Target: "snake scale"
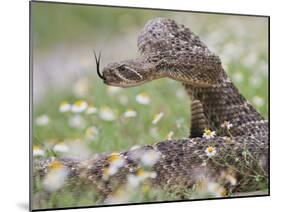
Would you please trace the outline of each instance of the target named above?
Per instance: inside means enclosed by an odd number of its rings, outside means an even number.
[[[141,54],[138,58],[123,61],[109,64],[100,72],[99,67],[100,58],[96,58],[98,75],[102,78],[105,84],[113,86],[126,87],[137,86],[153,80],[166,77],[179,82],[184,86],[191,100],[191,130],[190,137],[177,140],[167,140],[122,152],[117,156],[123,158],[124,164],[113,177],[104,178],[104,171],[110,164],[110,154],[105,154],[81,162],[70,159],[59,159],[70,171],[70,176],[74,176],[94,187],[98,192],[106,197],[126,183],[128,174],[135,174],[139,169],[140,163],[136,155],[141,155],[148,151],[155,151],[161,156],[150,169],[155,172],[155,176],[150,179],[151,185],[173,191],[177,190],[180,196],[181,190],[192,187],[201,179],[206,179],[213,182],[217,182],[229,191],[234,192],[246,192],[258,190],[261,182],[268,184],[268,123],[240,93],[228,77],[222,66],[220,58],[208,49],[206,45],[193,33],[183,25],[178,25],[174,20],[163,18],[156,18],[147,22],[138,37],[138,48]],[[46,172],[50,160],[39,160],[34,162],[34,170],[39,171],[43,176]],[[203,136],[205,128],[217,133],[209,138]],[[211,146],[217,151],[211,158],[206,153],[206,149]],[[223,127],[224,123],[231,123],[231,128]]]

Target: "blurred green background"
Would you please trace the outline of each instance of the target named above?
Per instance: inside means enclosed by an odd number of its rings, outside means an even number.
[[[33,133],[33,144],[44,151],[43,158],[60,154],[54,151],[54,146],[58,144],[66,144],[71,141],[78,140],[84,143],[91,154],[101,152],[121,151],[136,145],[141,145],[160,141],[171,135],[174,139],[187,137],[189,133],[190,112],[189,101],[180,83],[165,79],[158,80],[138,87],[126,89],[117,89],[106,86],[96,75],[93,54],[93,49],[102,51],[102,66],[114,61],[132,58],[138,55],[136,44],[138,33],[149,19],[156,17],[169,17],[186,26],[196,33],[211,50],[221,57],[224,67],[239,90],[255,107],[264,117],[268,118],[268,23],[266,18],[258,17],[163,11],[74,5],[41,3],[33,2],[32,7],[33,76],[33,95],[34,101],[33,116],[34,120]],[[38,184],[34,191],[35,207],[55,207],[76,206],[88,204],[95,204],[95,199],[83,197],[74,203],[67,191],[63,193],[66,200],[61,195],[59,200],[54,197],[42,203],[41,198],[41,188]],[[69,111],[65,112],[60,111],[63,101],[71,107],[75,104],[79,106],[79,100],[88,104],[88,108],[80,112]],[[143,104],[135,98],[140,94],[150,100],[148,104]],[[127,118],[124,113],[129,109],[136,111],[136,116]],[[151,124],[159,112],[164,114],[157,124]],[[112,116],[110,121],[103,117],[107,115]],[[89,107],[93,109],[91,114],[86,112]]]

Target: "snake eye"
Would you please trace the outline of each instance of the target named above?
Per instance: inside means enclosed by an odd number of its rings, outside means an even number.
[[[118,70],[122,71],[126,70],[125,66],[126,67],[123,63],[122,66],[121,64],[118,68]]]

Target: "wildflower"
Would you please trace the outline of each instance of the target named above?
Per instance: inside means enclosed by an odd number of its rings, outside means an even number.
[[[103,179],[106,180],[111,176],[112,176],[118,172],[118,168],[114,166],[110,166],[108,167],[103,169]]]
[[[44,114],[42,115],[41,115],[36,118],[35,123],[39,126],[45,126],[49,124],[49,119],[48,115]]]
[[[103,169],[103,178],[106,180],[111,176],[117,173],[120,168],[125,165],[125,160],[117,153],[113,153],[107,158],[108,164],[109,162],[109,167]]]
[[[33,156],[44,156],[45,152],[45,151],[38,146],[33,146]]]
[[[175,134],[173,133],[175,132],[171,131],[167,134],[166,138],[167,140],[171,140],[173,135]]]
[[[86,102],[82,100],[79,100],[77,101],[73,104],[71,108],[72,112],[77,113],[84,112],[82,111],[86,110],[87,106],[88,106],[87,102]]]
[[[152,150],[147,150],[149,151],[145,151],[141,157],[141,161],[144,166],[152,166],[160,159],[161,155],[162,154],[158,151]]]
[[[53,151],[57,152],[58,153],[65,153],[69,151],[69,147],[63,142],[57,144],[53,147]]]
[[[113,86],[107,86],[107,93],[111,96],[112,96],[120,92],[122,88]]]
[[[98,133],[98,129],[94,126],[87,128],[86,133],[86,138],[89,140],[95,140],[97,137]]]
[[[84,97],[88,94],[89,90],[89,84],[90,84],[88,79],[85,77],[80,79],[74,84],[73,91],[74,95],[79,98]]]
[[[131,174],[130,173],[127,177],[128,186],[135,188],[139,186],[140,182],[140,180],[138,176]]]
[[[63,153],[64,156],[68,158],[72,158],[81,160],[83,159],[87,159],[91,154],[91,153],[88,148],[86,144],[86,143],[79,139],[74,139],[76,140],[68,140],[67,143],[68,151]]]
[[[150,96],[149,98],[148,94],[144,93],[141,93],[136,96],[136,101],[140,104],[146,105],[150,103]]]
[[[68,172],[67,170],[61,162],[57,161],[53,161],[49,166],[49,171],[45,177],[42,184],[44,189],[49,192],[53,192],[56,191],[62,187],[65,182],[65,181],[67,178]]]
[[[116,116],[113,110],[108,107],[102,107],[100,110],[99,115],[102,120],[108,121],[112,121],[116,119]]]
[[[70,111],[71,109],[71,105],[66,101],[62,101],[64,102],[61,102],[59,109],[59,111],[63,113],[66,112]]]
[[[92,105],[89,105],[86,111],[86,114],[90,114],[88,115],[92,114],[96,114],[97,112],[97,108]]]
[[[165,113],[161,112],[159,113],[155,115],[154,115],[153,119],[152,124],[156,125],[164,115],[164,114]]]
[[[213,147],[210,146],[206,148],[205,151],[206,155],[209,157],[213,157],[216,153],[216,149],[217,148]]]
[[[127,176],[127,180],[128,186],[132,187],[134,188],[139,186],[141,182],[142,183],[145,180],[149,178],[154,178],[152,179],[156,178],[157,175],[156,172],[152,172],[143,170],[142,168],[138,168],[135,174],[130,174]]]
[[[207,139],[213,138],[216,134],[215,131],[211,131],[210,129],[205,129],[204,132],[203,137]]]
[[[222,129],[223,128],[225,128],[229,130],[232,126],[233,128],[233,126],[230,122],[226,121],[225,120],[223,124],[221,124]]]
[[[264,105],[264,101],[263,98],[259,97],[260,96],[255,96],[252,98],[252,102],[253,102],[255,106],[260,107]]]
[[[79,115],[74,115],[76,116],[72,116],[68,119],[68,123],[70,127],[75,128],[84,128],[86,123],[85,124],[85,120]]]
[[[107,159],[111,166],[117,167],[118,168],[122,167],[125,163],[125,160],[117,153],[112,153],[109,157],[108,159]]]
[[[131,109],[129,109],[122,115],[126,118],[135,117],[137,116],[137,112]]]
[[[208,193],[209,193],[215,197],[225,197],[227,193],[226,192],[225,188],[220,185],[217,183],[212,182],[208,182],[207,187]]]

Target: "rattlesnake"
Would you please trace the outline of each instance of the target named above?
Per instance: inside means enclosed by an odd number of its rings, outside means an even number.
[[[100,57],[96,58],[98,75],[102,78],[105,84],[114,86],[125,87],[136,86],[157,79],[165,77],[181,82],[185,88],[192,102],[192,118],[190,138],[186,138],[178,140],[167,140],[119,153],[117,157],[122,158],[124,163],[113,176],[104,177],[104,172],[110,165],[111,154],[105,154],[82,162],[69,159],[59,159],[70,171],[70,176],[74,176],[92,186],[106,197],[121,188],[126,182],[129,174],[135,174],[142,168],[139,156],[149,151],[156,152],[160,158],[149,168],[156,174],[150,179],[151,185],[179,193],[179,199],[184,189],[191,188],[203,179],[212,182],[217,182],[229,192],[252,191],[258,190],[260,183],[268,184],[268,123],[238,91],[227,75],[223,68],[219,57],[209,50],[205,44],[193,33],[187,28],[182,25],[178,25],[174,20],[163,18],[156,18],[149,21],[142,30],[138,38],[138,47],[141,53],[139,58],[109,64],[100,73],[99,66]],[[51,160],[46,160],[35,161],[34,170],[39,171],[43,176],[47,171],[47,167]],[[203,136],[205,128],[215,132],[217,134],[208,138]],[[215,149],[215,154],[210,157],[205,153],[208,147]],[[231,123],[231,129],[226,125]]]

